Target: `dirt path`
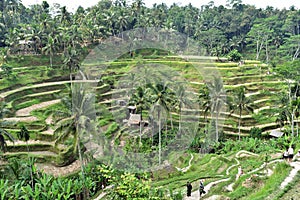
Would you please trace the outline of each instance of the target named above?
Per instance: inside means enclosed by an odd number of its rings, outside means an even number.
[[[54,135],[54,130],[50,125],[52,124],[53,120],[52,115],[51,114],[45,121],[48,126],[48,129],[42,132],[42,134]]]
[[[4,118],[3,119],[4,121],[23,122],[31,122],[39,120],[34,116],[30,116],[32,111],[43,108],[48,106],[53,105],[60,102],[62,100],[53,100],[51,101],[43,102],[39,104],[37,104],[21,109],[16,112],[16,117]]]
[[[224,178],[226,179],[221,179],[210,183],[205,186],[205,188],[206,194],[202,195],[205,196],[207,193],[208,195],[208,193],[211,188],[212,187],[217,184],[223,182],[230,180],[230,178]],[[199,200],[200,198],[199,190],[195,190],[197,191],[192,192],[191,197],[185,197],[184,200]],[[199,188],[199,183],[198,186]]]
[[[243,151],[240,151],[235,154],[235,158],[236,164],[234,164],[228,167],[226,171],[226,175],[229,175],[229,173],[231,169],[240,165],[240,160],[239,162],[238,158],[248,156],[258,156],[258,155],[247,151],[241,150]],[[219,184],[219,183],[228,181],[231,179],[229,178],[225,178],[210,183],[205,186],[205,189],[206,193],[201,197],[205,197],[208,194],[210,189],[215,185]],[[281,184],[288,184],[294,177],[300,169],[300,162],[297,164],[290,164],[294,166],[295,166],[295,171],[294,171],[290,173],[291,177],[289,178],[287,177],[285,181]],[[270,164],[272,164],[276,162],[282,162],[282,160],[281,159],[277,159],[272,161],[268,163],[264,163],[259,167],[247,173],[246,174],[251,174],[263,169],[265,167]],[[192,192],[191,197],[185,197],[184,200],[198,200],[200,199],[200,195],[198,189],[196,191]],[[237,179],[227,186],[225,188],[229,191],[233,191],[233,186],[235,182],[238,178]],[[218,198],[218,195],[214,195],[206,199],[212,200]],[[273,172],[272,170],[267,170],[266,175],[266,176],[270,176]],[[198,188],[200,186],[199,185],[198,181],[193,182],[194,187]],[[245,174],[241,174],[244,175],[246,175]]]
[[[7,118],[3,118],[3,121],[18,122],[32,122],[37,120],[37,118],[33,116],[30,116],[26,117],[15,117]]]
[[[189,161],[189,165],[186,167],[182,168],[174,167],[179,171],[185,172],[191,167],[191,163],[194,157],[192,153],[191,155],[191,159]]]
[[[38,170],[42,171],[47,174],[50,174],[56,177],[65,176],[72,173],[79,171],[80,171],[80,164],[79,160],[77,160],[75,161],[69,165],[62,167],[57,167],[51,164],[39,163],[37,163],[35,164]]]
[[[291,162],[290,164],[293,168],[288,176],[289,177],[285,177],[287,178],[281,183],[280,188],[283,189],[294,179],[300,169],[300,162]]]
[[[44,141],[38,140],[28,140],[28,145],[35,144],[49,145],[53,145],[55,143],[51,142]],[[10,141],[6,141],[7,145],[10,146],[25,145],[26,145],[26,142],[24,141],[18,140],[17,139],[14,143]]]
[[[62,100],[58,99],[55,99],[57,100],[53,100],[45,102],[44,102],[37,104],[21,109],[16,112],[16,115],[17,117],[30,116],[30,113],[34,110],[40,109],[51,105],[59,103]]]

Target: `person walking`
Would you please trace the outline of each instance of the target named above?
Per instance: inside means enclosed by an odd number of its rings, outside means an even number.
[[[187,197],[190,197],[191,195],[192,190],[192,186],[190,182],[188,180],[187,185]]]
[[[240,177],[243,173],[242,167],[240,165],[238,168],[238,172],[236,176],[236,180],[238,180],[239,177],[240,179]]]
[[[199,187],[200,199],[203,193],[204,195],[206,192],[204,190],[204,185],[202,181],[203,180],[200,180]]]
[[[289,156],[289,154],[288,149],[286,149],[283,154],[283,158],[286,162],[288,160]]]
[[[294,151],[292,146],[290,146],[288,150],[288,158],[289,162],[292,162],[294,155]]]

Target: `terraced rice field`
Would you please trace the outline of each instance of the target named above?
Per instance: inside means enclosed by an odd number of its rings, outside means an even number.
[[[178,57],[166,57],[148,58],[138,59],[121,59],[116,62],[102,63],[105,69],[91,64],[82,69],[84,73],[87,68],[89,69],[90,80],[82,80],[82,73],[78,73],[74,78],[78,80],[70,80],[70,76],[65,73],[46,77],[42,80],[29,79],[23,85],[18,84],[0,89],[0,97],[5,100],[11,113],[2,120],[9,122],[4,128],[15,136],[20,124],[25,124],[29,130],[30,134],[29,149],[30,153],[41,161],[47,161],[62,165],[72,161],[67,158],[70,152],[69,144],[54,145],[57,136],[56,132],[58,122],[52,119],[54,113],[60,110],[62,105],[61,101],[66,95],[66,91],[71,83],[88,82],[93,86],[96,97],[95,105],[100,108],[97,118],[97,128],[107,134],[116,143],[122,146],[127,138],[138,134],[139,128],[133,130],[122,121],[128,119],[128,111],[126,107],[130,98],[128,92],[132,87],[131,83],[136,83],[140,80],[133,80],[140,65],[138,62],[142,62],[144,67],[140,68],[144,70],[164,65],[168,69],[172,69],[172,73],[168,74],[170,79],[174,76],[182,77],[192,95],[191,99],[199,97],[201,88],[206,81],[200,72],[204,72],[214,70],[220,74],[227,96],[231,96],[234,89],[243,85],[246,89],[246,96],[250,97],[253,101],[252,105],[255,109],[253,114],[244,112],[241,117],[241,135],[248,135],[251,128],[258,127],[266,134],[271,130],[279,128],[272,113],[272,108],[277,106],[275,102],[277,92],[285,85],[269,71],[267,66],[258,62],[249,61],[240,66],[236,63],[219,63],[209,62],[205,59],[196,57],[185,59]],[[198,110],[194,109],[183,108],[181,113],[175,110],[170,110],[172,122],[168,117],[167,126],[178,126],[179,121],[198,120],[202,128],[205,121],[203,109],[199,105]],[[221,128],[225,134],[237,136],[239,115],[227,109],[221,113],[220,119],[225,120]],[[5,157],[16,156],[22,157],[27,151],[25,142],[18,141],[14,144],[8,142],[9,152],[5,153]],[[19,72],[18,78],[22,79],[22,77],[27,75],[33,67],[20,67],[14,69]],[[32,73],[43,74],[46,67],[35,66]],[[147,135],[152,128],[143,128],[143,134]],[[150,110],[145,109],[143,117],[147,118]],[[119,106],[120,100],[125,101],[125,105]],[[22,74],[22,68],[26,73]]]

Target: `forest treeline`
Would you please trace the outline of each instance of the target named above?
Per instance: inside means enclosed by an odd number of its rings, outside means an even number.
[[[35,53],[55,54],[57,52],[72,54],[72,50],[77,50],[85,44],[91,44],[124,31],[139,27],[159,27],[169,31],[178,31],[196,40],[200,46],[206,50],[208,56],[221,56],[226,55],[233,50],[238,50],[245,58],[261,60],[268,63],[282,61],[289,61],[299,59],[300,49],[300,10],[293,6],[287,9],[276,9],[270,5],[263,9],[250,5],[243,4],[241,0],[229,0],[227,5],[215,6],[213,1],[198,8],[191,5],[183,6],[175,4],[168,7],[165,3],[155,4],[149,9],[142,0],[135,0],[130,3],[125,0],[118,0],[114,1],[106,0],[99,1],[97,5],[86,9],[80,6],[74,13],[68,11],[66,7],[58,4],[49,5],[46,1],[26,8],[19,0],[1,0],[0,5],[0,46],[6,47],[8,53],[15,53],[22,40],[31,45],[31,50]]]

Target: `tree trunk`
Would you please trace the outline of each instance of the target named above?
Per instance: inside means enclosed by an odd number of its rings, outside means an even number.
[[[216,122],[216,141],[217,143],[219,138],[219,134],[218,131],[219,133],[218,128],[218,114],[219,114],[217,111]]]
[[[165,142],[167,145],[167,136],[168,128],[168,124],[167,123],[168,123],[166,119],[166,126],[165,138]]]
[[[53,65],[52,62],[53,64],[52,59],[52,55],[50,55],[50,65],[52,69],[53,67]]]
[[[292,135],[294,138],[294,116],[295,110],[293,110],[291,116],[292,117],[291,122],[291,127]]]
[[[141,139],[142,135],[142,121],[140,121],[139,126],[140,128],[139,133],[140,131],[139,138],[139,147],[141,147],[142,143]]]
[[[268,41],[266,39],[266,61],[268,64],[269,60],[268,47]]]
[[[241,113],[242,113],[240,109],[239,123],[239,124],[238,127],[239,125],[238,131],[239,139],[240,141],[240,133],[241,119]]]
[[[181,105],[180,107],[179,111],[180,109],[179,116],[179,132],[181,135]]]
[[[159,165],[161,165],[161,122],[160,115],[160,111],[158,111],[159,126]]]
[[[171,130],[173,130],[173,126],[172,113],[170,113],[170,120],[171,126]]]

